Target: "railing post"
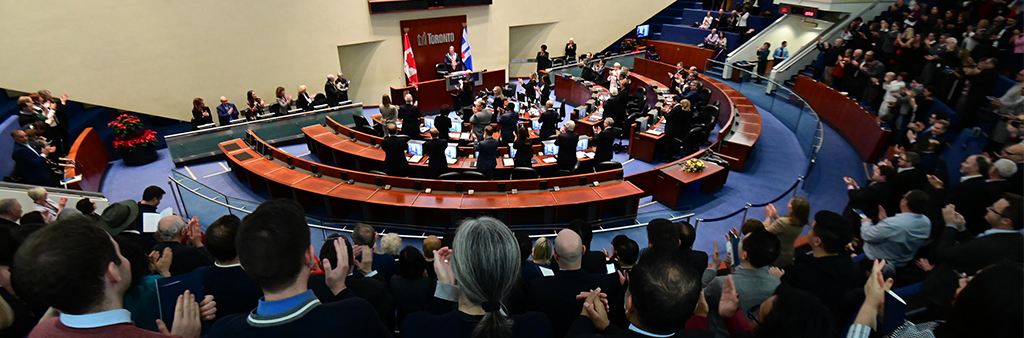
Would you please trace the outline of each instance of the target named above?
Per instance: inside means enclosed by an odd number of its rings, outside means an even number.
[[[798,184],[802,186],[806,183],[804,182],[804,176],[800,175],[802,176],[798,176]],[[800,189],[793,189],[793,197],[796,197],[797,195],[797,191]]]
[[[741,221],[741,225],[742,227],[742,223],[747,219],[747,216],[749,209],[752,205],[751,203],[746,203],[744,207],[743,217],[742,217]]]
[[[179,185],[177,181],[172,178],[174,177],[170,177],[168,182],[170,189],[171,187],[172,195],[175,201],[175,204],[178,208],[182,214],[184,219],[188,219],[190,218],[187,213],[187,210],[185,209],[183,200],[179,200],[180,190],[178,189]]]

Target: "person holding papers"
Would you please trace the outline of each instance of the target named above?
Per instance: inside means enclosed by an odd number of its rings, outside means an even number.
[[[138,214],[134,230],[140,233],[144,232],[143,213],[158,213],[157,208],[161,201],[165,193],[165,192],[162,188],[155,186],[149,186],[144,190],[142,200],[138,204]]]
[[[448,171],[448,165],[446,160],[445,151],[447,144],[446,138],[440,138],[440,131],[435,123],[435,128],[431,128],[429,132],[431,136],[431,139],[426,141],[423,146],[424,155],[428,156],[429,160],[429,177],[435,179]]]
[[[499,142],[492,138],[494,131],[494,127],[489,125],[484,128],[484,137],[474,146],[474,150],[478,153],[477,164],[477,170],[484,174],[487,179],[491,179],[492,177],[493,171],[496,166],[497,150]]]
[[[555,141],[555,144],[558,148],[558,153],[557,157],[558,169],[572,171],[575,166],[577,161],[576,154],[576,146],[580,136],[574,132],[575,126],[575,122],[570,120],[566,122],[561,134],[558,135]]]

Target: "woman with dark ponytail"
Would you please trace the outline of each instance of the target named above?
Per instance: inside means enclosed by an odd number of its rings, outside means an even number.
[[[457,252],[447,247],[434,251],[434,266],[438,281],[435,292],[434,313],[447,313],[435,315],[424,312],[410,314],[403,323],[401,333],[404,338],[435,337],[496,338],[549,337],[551,333],[550,322],[544,314],[535,312],[509,316],[504,304],[518,282],[520,271],[520,260],[518,244],[508,227],[494,218],[482,217],[463,221],[458,228],[453,244]]]

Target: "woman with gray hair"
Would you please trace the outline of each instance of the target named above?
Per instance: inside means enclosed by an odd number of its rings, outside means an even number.
[[[33,211],[39,211],[43,216],[45,223],[49,223],[57,219],[57,217],[64,209],[68,199],[66,197],[62,197],[59,202],[55,202],[48,198],[48,193],[43,187],[37,187],[27,190],[28,197],[33,200]]]
[[[439,313],[447,305],[457,305],[457,310],[440,315],[420,312],[409,315],[404,321],[401,332],[403,337],[409,338],[428,337],[471,337],[475,338],[490,337],[504,338],[513,337],[548,337],[551,333],[550,321],[543,313],[531,312],[520,315],[509,316],[503,305],[519,280],[521,262],[518,243],[507,226],[494,218],[481,217],[463,221],[458,228],[452,245],[459,250],[455,251],[447,247],[434,251],[434,266],[438,279],[435,295],[434,313]]]

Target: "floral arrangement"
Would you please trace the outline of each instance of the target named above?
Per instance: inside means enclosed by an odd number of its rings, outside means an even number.
[[[628,51],[634,51],[637,49],[638,45],[636,40],[631,38],[627,38],[622,41],[622,49]]]
[[[683,163],[683,168],[682,170],[687,172],[694,173],[698,173],[703,171],[707,167],[704,161],[694,158],[688,160]]]
[[[144,129],[140,119],[135,116],[127,114],[123,114],[118,116],[115,120],[108,123],[108,127],[113,128],[117,136],[113,142],[113,146],[120,150],[127,150],[141,146],[149,146],[154,145],[156,141],[156,132],[148,129]]]

